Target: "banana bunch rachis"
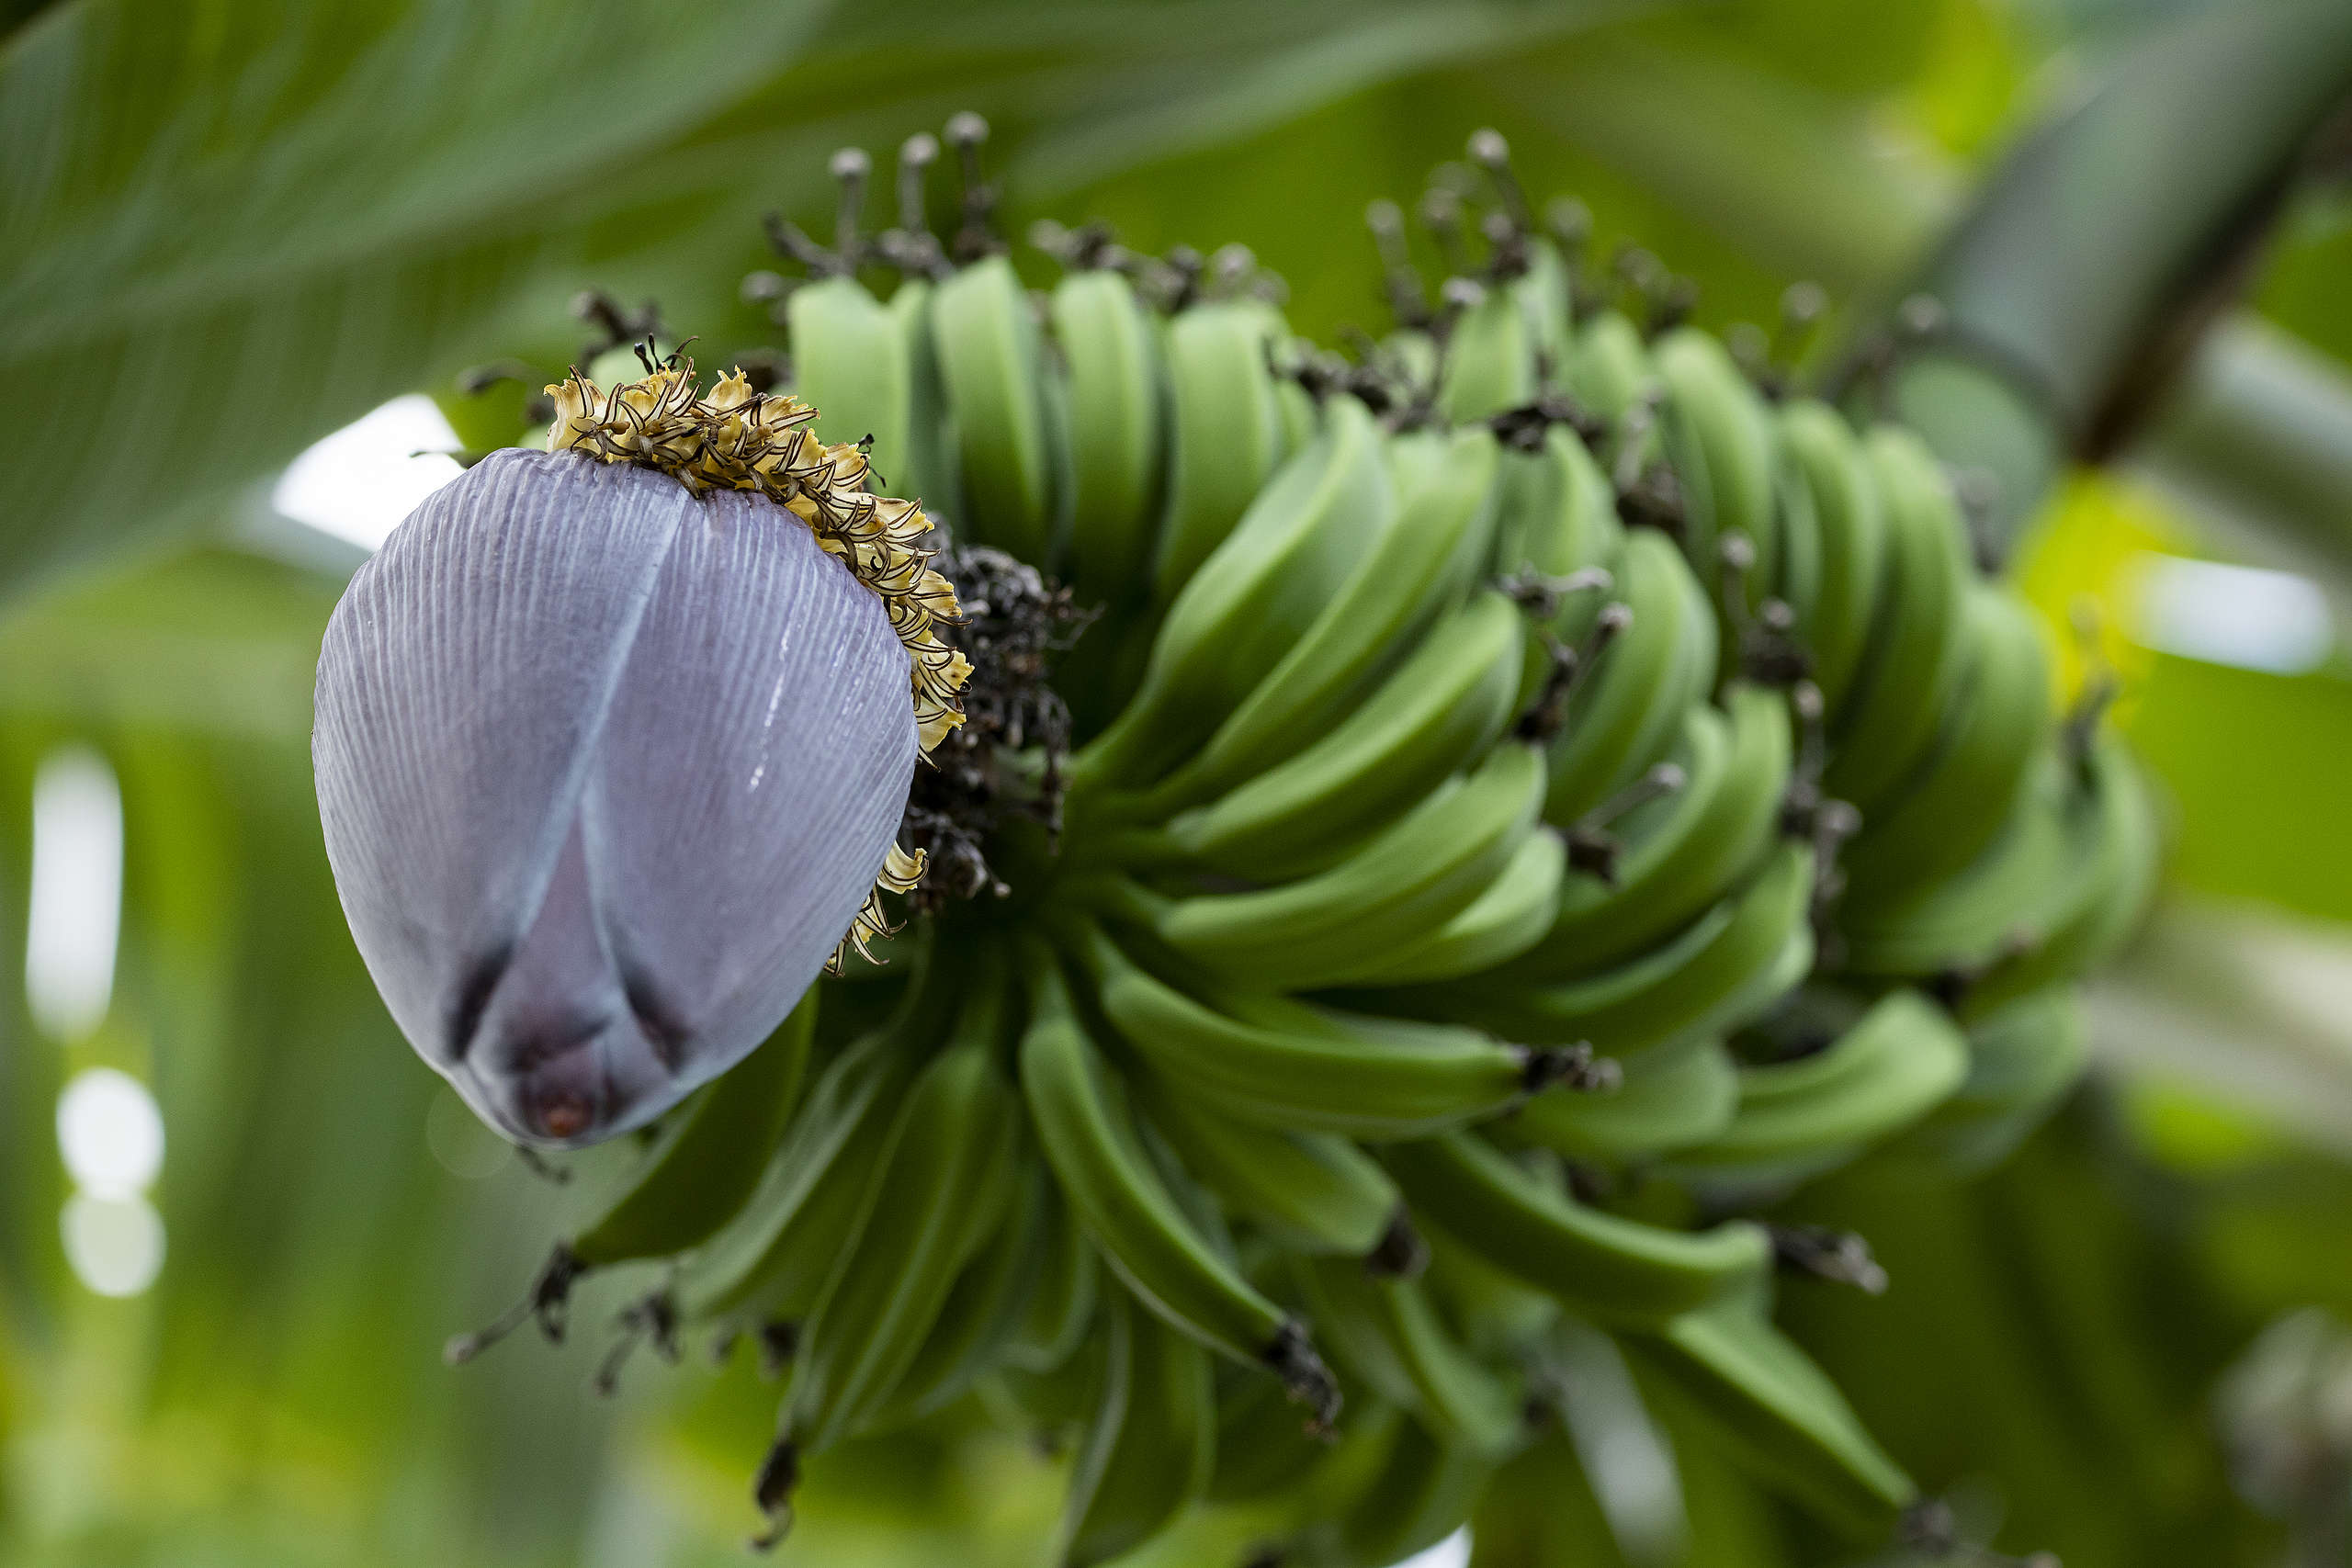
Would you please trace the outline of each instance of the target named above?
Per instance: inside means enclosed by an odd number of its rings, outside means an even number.
[[[1915,1491],[1770,1315],[1776,1269],[1878,1282],[1855,1242],[1742,1219],[1808,1177],[1896,1137],[1952,1162],[1995,1158],[2069,1083],[2083,1052],[2074,979],[2123,934],[2149,885],[2154,839],[2141,782],[2090,706],[2060,714],[2037,621],[1979,565],[1944,470],[1904,429],[1863,428],[1686,325],[1670,279],[1605,288],[1571,205],[1537,222],[1492,132],[1473,140],[1484,195],[1444,185],[1426,211],[1459,275],[1428,293],[1392,206],[1373,210],[1399,330],[1350,361],[1295,339],[1245,251],[1141,258],[1093,228],[1040,233],[1067,273],[1034,297],[989,232],[977,118],[958,117],[964,226],[943,244],[923,221],[932,138],[907,143],[895,228],[859,234],[864,155],[845,154],[837,244],[771,226],[808,279],[752,278],[789,333],[790,380],[755,354],[711,385],[654,339],[605,355],[548,389],[544,451],[495,451],[424,504],[357,576],[325,639],[314,753],[328,845],[355,936],[415,1047],[508,1136],[567,1147],[636,1130],[629,1168],[586,1206],[523,1307],[552,1330],[580,1271],[662,1258],[630,1332],[755,1336],[787,1380],[757,1500],[780,1523],[805,1456],[968,1404],[1074,1438],[1061,1558],[1096,1562],[1149,1539],[1197,1501],[1254,1499],[1321,1561],[1385,1563],[1454,1529],[1557,1403],[1561,1368],[1597,1343],[1680,1391],[1761,1473],[1832,1517],[1882,1532]]]

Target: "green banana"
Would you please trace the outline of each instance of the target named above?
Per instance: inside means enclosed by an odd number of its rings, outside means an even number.
[[[1070,762],[1073,781],[1101,778],[1148,783],[1214,730],[1224,716],[1268,675],[1310,627],[1351,571],[1366,541],[1378,538],[1393,519],[1395,501],[1381,457],[1382,437],[1369,412],[1353,398],[1340,397],[1326,404],[1324,428],[1315,442],[1286,464],[1177,593],[1153,643],[1141,686],[1114,726]]]
[[[1868,1434],[1835,1385],[1795,1344],[1776,1329],[1754,1299],[1734,1298],[1677,1318],[1657,1333],[1631,1335],[1623,1341],[1632,1359],[1680,1395],[1698,1418],[1726,1440],[1750,1469],[1810,1502],[1825,1514],[1876,1534],[1918,1497],[1916,1485]]]
[[[1251,1285],[1204,1238],[1153,1168],[1136,1135],[1112,1074],[1071,1011],[1066,986],[1049,957],[1033,956],[1029,964],[1033,1015],[1019,1049],[1021,1085],[1043,1149],[1067,1196],[1114,1272],[1159,1317],[1237,1361],[1270,1367],[1326,1426],[1338,1409],[1338,1395],[1301,1326]]]
[[[1515,1565],[1519,1568],[1625,1568],[1626,1564],[1692,1560],[1676,1553],[1684,1541],[1679,1495],[1657,1496],[1637,1521],[1646,1529],[1623,1540],[1597,1495],[1571,1431],[1562,1425],[1545,1432],[1496,1473],[1478,1503],[1470,1523],[1476,1562]],[[1692,1458],[1677,1450],[1677,1481]]]
[[[1088,941],[1083,953],[1098,982],[1103,1013],[1141,1057],[1175,1089],[1232,1114],[1276,1126],[1381,1137],[1406,1136],[1491,1115],[1515,1103],[1542,1077],[1541,1058],[1467,1030],[1440,1025],[1390,1027],[1376,1036],[1340,1015],[1264,995],[1249,998],[1250,1018],[1219,1011],[1148,974],[1097,932]]]
[[[922,501],[935,516],[955,520],[964,516],[956,432],[935,339],[931,327],[931,310],[935,287],[928,278],[910,277],[900,284],[888,300],[888,309],[898,322],[909,350],[910,427],[905,452],[894,459],[899,467],[882,468],[900,494]]]
[[[1533,454],[1506,451],[1501,458],[1493,570],[1505,575],[1525,570],[1557,579],[1587,569],[1606,568],[1622,551],[1624,530],[1615,513],[1613,490],[1579,438],[1564,425],[1547,429],[1541,448]]]
[[[1615,568],[1616,592],[1631,619],[1578,680],[1566,708],[1562,729],[1549,744],[1546,820],[1571,825],[1637,777],[1667,753],[1679,734],[1684,711],[1714,684],[1719,643],[1715,622],[1700,588],[1672,542],[1652,529],[1629,531]]]
[[[1261,1226],[1290,1248],[1360,1258],[1376,1248],[1401,1212],[1402,1198],[1382,1168],[1351,1140],[1331,1134],[1303,1130],[1278,1131],[1224,1115],[1151,1077],[1143,1080],[1145,1110],[1191,1172],[1232,1210]]]
[[[1806,631],[1818,623],[1824,606],[1826,576],[1829,571],[1824,526],[1813,491],[1798,471],[1786,428],[1776,417],[1769,429],[1773,446],[1772,473],[1773,525],[1779,540],[1777,570],[1766,582],[1768,590],[1788,605],[1790,619],[1786,633],[1802,651],[1802,668],[1806,676],[1816,680],[1817,653],[1806,641]]]
[[[1882,998],[1825,1048],[1796,1061],[1740,1068],[1738,1105],[1729,1125],[1713,1138],[1676,1155],[1676,1164],[1720,1174],[1808,1175],[1834,1165],[1921,1119],[1960,1087],[1968,1070],[1968,1047],[1948,1014],[1914,990],[1897,989]]]
[[[1438,343],[1430,331],[1408,330],[1393,333],[1380,342],[1378,358],[1389,370],[1392,382],[1417,402],[1426,399],[1438,381],[1442,369]]]
[[[1096,1412],[1101,1395],[1107,1323],[1098,1310],[1086,1336],[1070,1357],[1040,1372],[1009,1361],[974,1384],[974,1402],[1001,1427],[1025,1432],[1042,1448],[1057,1450],[1082,1432]]]
[[[1039,1265],[1025,1304],[1003,1355],[1007,1365],[1032,1372],[1046,1372],[1068,1362],[1096,1322],[1100,1279],[1093,1247],[1055,1179],[1045,1181],[1038,1223],[1042,1232]]]
[[[1555,376],[1566,362],[1573,343],[1572,290],[1567,267],[1557,246],[1546,239],[1526,241],[1527,270],[1507,287],[1528,318],[1530,341],[1546,379]]]
[[[1277,379],[1274,389],[1279,421],[1283,434],[1283,448],[1286,453],[1302,449],[1314,436],[1320,418],[1317,398],[1295,378],[1283,377]],[[1278,330],[1272,338],[1278,351],[1287,337],[1286,331]]]
[[[1754,868],[1773,840],[1791,770],[1792,740],[1786,700],[1779,692],[1741,684],[1725,693],[1724,713],[1702,704],[1686,714],[1684,747],[1676,753],[1685,782],[1674,795],[1633,815],[1611,880],[1585,871],[1571,874],[1551,930],[1508,972],[1511,976],[1557,980],[1600,971],[1653,946],[1700,916]]]
[[[1344,1367],[1353,1368],[1381,1397],[1404,1406],[1449,1440],[1499,1459],[1521,1438],[1522,1392],[1455,1339],[1418,1280],[1372,1275],[1355,1259],[1295,1258],[1293,1267],[1317,1325]]]
[[[963,537],[1000,547],[1041,566],[1051,565],[1055,551],[1054,435],[1049,427],[1040,333],[1027,293],[1007,257],[992,254],[936,285],[928,310],[941,374],[956,425],[965,514],[956,518]]]
[[[1716,338],[1687,327],[1668,333],[1650,347],[1651,359],[1668,389],[1666,431],[1684,494],[1684,548],[1702,582],[1712,582],[1724,567],[1720,550],[1734,536],[1747,537],[1755,558],[1742,585],[1747,608],[1766,598],[1778,574],[1779,543],[1773,513],[1773,429],[1764,405]]]
[[[1505,743],[1469,773],[1442,784],[1339,864],[1295,882],[1247,892],[1202,894],[1152,904],[1150,929],[1169,947],[1221,982],[1282,989],[1303,989],[1378,980],[1389,957],[1417,946],[1426,934],[1473,904],[1508,866],[1533,825],[1542,799],[1544,763],[1533,747]]]
[[[678,1252],[702,1244],[737,1214],[751,1197],[795,1107],[814,1033],[819,992],[813,987],[776,1032],[753,1053],[675,1112],[628,1172],[623,1190],[598,1195],[593,1216],[577,1224],[565,1247],[577,1264],[585,1269]]]
[[[2075,796],[2065,762],[2047,745],[2034,757],[2022,788],[1994,839],[1973,862],[1954,874],[1838,913],[1846,968],[1853,973],[1900,977],[1979,971],[1998,960],[2012,943],[2052,924],[2081,888],[2069,884],[2068,803]]]
[[[1473,579],[1491,547],[1497,450],[1491,434],[1476,430],[1429,440],[1435,452],[1430,472],[1415,483],[1391,482],[1396,508],[1393,525],[1383,511],[1368,511],[1354,520],[1361,556],[1314,622],[1187,762],[1153,789],[1136,808],[1149,818],[1234,786],[1277,766],[1328,731],[1368,682],[1380,678],[1472,590]],[[1402,438],[1388,443],[1392,456]]]
[[[814,1302],[841,1247],[853,1235],[868,1178],[878,1157],[897,1096],[910,1076],[910,1063],[899,1029],[887,1027],[851,1044],[820,1074],[750,1197],[733,1220],[687,1258],[672,1287],[684,1320],[763,1321],[791,1319]]]
[[[1289,1492],[1305,1481],[1331,1450],[1328,1441],[1306,1430],[1277,1384],[1258,1376],[1220,1377],[1214,1466],[1203,1496],[1211,1504],[1250,1503]],[[1360,1417],[1360,1401],[1351,1404],[1351,1426]]]
[[[1234,530],[1284,457],[1283,416],[1267,365],[1267,349],[1280,323],[1261,303],[1237,300],[1196,305],[1175,315],[1167,329],[1171,432],[1168,506],[1159,535],[1154,583],[1161,604],[1171,602]]]
[[[1125,1300],[1114,1300],[1108,1308],[1107,1359],[1101,1403],[1077,1460],[1053,1560],[1074,1568],[1084,1568],[1123,1555],[1160,1531],[1205,1490],[1214,1462],[1217,1425],[1209,1360],[1198,1344],[1174,1332]]]
[[[1495,969],[1543,941],[1555,923],[1568,873],[1568,852],[1564,840],[1550,829],[1540,829],[1524,840],[1508,864],[1485,892],[1422,942],[1392,953],[1382,966],[1385,978],[1400,985],[1452,979]]]
[[[1969,866],[2000,830],[2051,720],[2050,674],[2038,625],[2026,606],[2003,590],[1978,584],[1966,594],[1966,623],[1974,651],[1969,682],[1959,694],[1937,749],[1919,776],[1882,812],[1866,820],[1862,833],[1842,856],[1845,907],[1861,910],[1892,894],[1939,881]]]
[[[2109,957],[2131,933],[2148,903],[2159,868],[2161,844],[2153,801],[2138,764],[2119,739],[2110,734],[2092,739],[2075,770],[2079,776],[2068,813],[2069,883],[2074,895],[2034,932],[2030,943],[1983,975],[1970,977],[1955,1010],[1963,1022],[1971,1024],[2014,999],[2095,966]]]
[[[1281,1552],[1285,1560],[1348,1564],[1351,1559],[1340,1536],[1340,1523],[1376,1488],[1408,1419],[1400,1408],[1367,1393],[1355,1403],[1320,1461],[1301,1482],[1268,1550]]]
[[[1975,1020],[1967,1032],[1968,1072],[1960,1088],[1905,1139],[1902,1146],[1923,1153],[1947,1168],[1967,1174],[1981,1170],[2004,1158],[2078,1077],[2088,1051],[2087,1027],[2078,987],[2060,984],[2009,1000]]]
[[[1603,310],[1586,321],[1579,329],[1561,374],[1568,390],[1580,403],[1619,425],[1657,383],[1657,374],[1638,327],[1618,310]]]
[[[1189,1224],[1216,1256],[1233,1261],[1247,1276],[1250,1271],[1234,1228],[1219,1201],[1185,1165],[1162,1131],[1144,1111],[1144,1090],[1136,1083],[1143,1074],[1122,1066],[1117,1077],[1127,1111],[1125,1125],[1132,1130],[1138,1150]]]
[[[1324,870],[1492,746],[1513,714],[1521,686],[1523,627],[1517,609],[1499,593],[1481,593],[1430,633],[1410,657],[1343,722],[1297,754],[1168,823],[1156,846],[1147,840],[1142,853],[1177,854],[1209,868],[1265,882]]]
[[[1381,1156],[1416,1209],[1494,1267],[1555,1296],[1573,1313],[1612,1325],[1655,1325],[1706,1303],[1760,1274],[1769,1264],[1771,1247],[1763,1230],[1735,1222],[1701,1234],[1670,1231],[1593,1209],[1530,1173],[1508,1155],[1473,1133],[1451,1133],[1429,1140],[1389,1145]]]
[[[1543,1043],[1585,1042],[1602,1054],[1628,1057],[1671,1043],[1721,1033],[1747,1021],[1803,976],[1813,960],[1813,937],[1807,919],[1815,863],[1809,848],[1785,841],[1772,850],[1753,879],[1666,944],[1598,976],[1544,987],[1498,987],[1473,979],[1405,991],[1375,993],[1369,999],[1423,1015],[1436,1010],[1511,1039]]]
[[[1831,728],[1832,752],[1822,780],[1827,793],[1860,807],[1866,819],[1928,750],[1969,662],[1962,589],[1973,574],[1965,525],[1937,460],[1917,436],[1901,429],[1881,426],[1864,438],[1868,464],[1885,501],[1890,579],[1877,609],[1862,670],[1846,708]]]
[[[1084,600],[1124,604],[1148,599],[1166,461],[1165,378],[1160,335],[1125,277],[1106,268],[1073,272],[1061,280],[1050,298],[1049,317],[1066,373],[1070,474],[1069,578]]]
[[[874,298],[854,277],[843,275],[812,281],[795,290],[785,305],[793,361],[794,392],[819,411],[820,437],[836,443],[872,438],[868,459],[881,475],[905,479],[914,427],[914,354],[899,316]]]
[[[1464,1342],[1481,1355],[1521,1366],[1528,1364],[1529,1351],[1561,1320],[1562,1309],[1557,1300],[1496,1267],[1425,1215],[1417,1216],[1414,1225],[1430,1257],[1420,1279],[1453,1324],[1458,1325]]]
[[[1782,406],[1779,415],[1782,447],[1794,483],[1804,491],[1821,542],[1818,585],[1808,604],[1797,604],[1796,636],[1808,653],[1811,677],[1824,694],[1826,714],[1832,725],[1839,721],[1871,637],[1880,600],[1887,586],[1888,556],[1887,525],[1879,487],[1858,438],[1841,413],[1816,400],[1795,400]]]
[[[1718,1040],[1701,1037],[1668,1049],[1649,1052],[1625,1064],[1620,1087],[1610,1095],[1547,1095],[1532,1100],[1509,1127],[1511,1135],[1553,1150],[1568,1158],[1613,1167],[1652,1158],[1709,1141],[1730,1124],[1740,1101],[1740,1076],[1734,1059]]]
[[[1532,324],[1520,298],[1508,288],[1490,288],[1454,320],[1445,344],[1438,408],[1447,421],[1463,425],[1532,401],[1539,389]]]
[[[1495,1460],[1468,1443],[1442,1441],[1419,1423],[1408,1419],[1402,1425],[1377,1475],[1340,1521],[1338,1532],[1342,1562],[1359,1568],[1385,1568],[1433,1547],[1463,1525],[1472,1513],[1495,1468]]]
[[[1046,1198],[1052,1180],[1041,1166],[1025,1161],[1014,1178],[1014,1192],[1002,1225],[980,1243],[945,1296],[931,1331],[907,1366],[888,1403],[866,1423],[873,1430],[892,1430],[913,1423],[954,1403],[986,1375],[1008,1363],[1010,1348],[1025,1317],[1047,1246]]]
[[[1369,1278],[1359,1262],[1293,1256],[1287,1259],[1293,1286],[1330,1353],[1336,1372],[1350,1387],[1385,1405],[1409,1408],[1419,1404],[1419,1393],[1403,1355],[1383,1325]]]
[[[1966,981],[1961,1016],[1971,1019],[2095,961],[2130,929],[2154,870],[2157,836],[2144,786],[2121,744],[2109,739],[2093,745],[2079,766],[2048,750],[2041,754],[2001,834],[1963,872],[1840,920],[1848,968],[1863,975],[1959,976]]]

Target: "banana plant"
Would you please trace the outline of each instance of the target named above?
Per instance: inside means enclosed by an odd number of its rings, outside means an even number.
[[[530,1304],[545,1314],[632,1217],[688,1259],[677,1291],[631,1309],[644,1335],[684,1315],[781,1346],[783,1322],[806,1330],[758,1497],[781,1515],[801,1456],[985,1400],[1080,1447],[1062,1547],[1089,1561],[1240,1484],[1217,1454],[1297,1450],[1304,1420],[1339,1424],[1344,1451],[1280,1530],[1370,1562],[1442,1534],[1523,1442],[1511,1413],[1527,1344],[1561,1357],[1572,1316],[1607,1324],[1673,1421],[1714,1433],[1749,1472],[1871,1534],[1912,1488],[1770,1324],[1762,1264],[1851,1269],[1839,1248],[1596,1190],[1589,1178],[1668,1156],[1672,1187],[1727,1214],[1915,1126],[1945,1154],[2006,1147],[2062,1089],[2080,1036],[2047,993],[2111,942],[2147,870],[2132,769],[2109,745],[2060,741],[2007,597],[1979,581],[1934,466],[1898,432],[1857,446],[1826,408],[1763,404],[1718,344],[1670,324],[1668,295],[1615,312],[1497,184],[1502,241],[1362,368],[1340,367],[1292,334],[1241,259],[1193,276],[1068,235],[1044,344],[983,223],[967,254],[935,243],[884,300],[879,272],[820,262],[784,309],[826,468],[892,475],[983,548],[943,558],[954,592],[1008,667],[1076,636],[1064,713],[989,682],[966,700],[965,798],[933,803],[926,922],[828,986],[805,1088],[787,1036],[742,1031],[707,1064],[741,1063],[619,1161],[621,1187],[562,1223],[570,1240]],[[640,247],[584,220],[499,277],[659,277],[673,319],[715,318],[736,343],[765,333],[707,257],[755,204],[707,171],[769,144],[822,151],[833,128],[763,131],[781,104],[844,101],[894,132],[905,119],[822,53],[763,85],[663,66],[622,89],[579,24],[588,97],[642,92],[620,151],[563,147],[522,159],[575,213],[662,208],[683,220]],[[1112,68],[1111,23],[1047,17],[1075,57],[1103,48],[1076,111],[1022,143],[1017,176],[1073,182],[1168,142],[1197,90],[1229,135],[1405,68],[1542,42],[1561,23],[1388,15],[1348,46],[1199,6],[1190,73]],[[214,495],[370,399],[498,348],[561,364],[549,284],[514,283],[497,311],[421,335],[229,431],[234,403],[187,412]],[[301,288],[254,288],[232,244],[214,276],[247,289],[217,335],[109,332],[166,361],[299,353],[288,310],[368,282],[327,240],[365,226],[330,211]],[[57,526],[26,544],[28,571],[107,550],[106,513],[136,517],[171,468],[134,460],[30,499]],[[961,70],[987,17],[893,51],[889,90],[995,109],[1083,69]],[[2051,857],[1962,854],[1905,881],[1928,797],[2017,806]],[[10,45],[53,74],[107,14],[68,5]],[[765,527],[827,489],[734,476],[741,512]],[[1053,569],[1125,614],[1084,633],[1027,564]],[[961,1145],[1017,1091],[1035,1144]],[[591,371],[581,398],[639,397],[670,365]],[[735,103],[655,109],[654,83],[690,79]],[[761,1158],[757,1179],[710,1181],[709,1140]],[[1007,1258],[1051,1258],[1053,1292],[1018,1302]],[[474,231],[416,199],[426,252]],[[463,491],[449,496],[454,535],[500,526]],[[842,513],[885,504],[882,480],[843,478]],[[774,1072],[748,1141],[739,1111],[756,1066]],[[1848,796],[1879,808],[1832,862]],[[616,453],[585,438],[558,456],[580,475]],[[2004,671],[2014,702],[1960,686],[1978,668]],[[560,790],[522,803],[541,822],[585,800]],[[2007,948],[2025,893],[2043,944]],[[695,383],[690,436],[724,420]],[[174,300],[128,287],[125,321]],[[1879,624],[1899,597],[1917,628],[1892,639]],[[1896,563],[1893,588],[1857,567],[1871,551]],[[1774,842],[1793,803],[1810,842]],[[1852,901],[1815,897],[1840,864]],[[866,1192],[906,1196],[877,1226]],[[694,1089],[679,1074],[648,1114]],[[2009,818],[1973,821],[1981,851]]]

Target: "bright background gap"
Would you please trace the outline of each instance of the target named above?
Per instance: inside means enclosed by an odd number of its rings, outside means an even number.
[[[2157,650],[2207,662],[2284,675],[2306,673],[2326,660],[2334,639],[2331,613],[2324,590],[2308,579],[2293,573],[2146,552],[2138,560],[2135,640]]]
[[[463,470],[451,454],[461,443],[435,403],[421,393],[395,399],[314,444],[290,462],[272,491],[272,506],[284,516],[369,550],[379,548],[393,529],[428,496]]]
[[[68,1043],[89,1034],[103,1021],[110,1003],[120,915],[123,834],[119,790],[114,773],[103,757],[85,745],[52,751],[37,770],[32,796],[32,867],[25,968],[28,1008],[40,1029],[53,1040]]]

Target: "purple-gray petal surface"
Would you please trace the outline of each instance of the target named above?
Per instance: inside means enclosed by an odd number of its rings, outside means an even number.
[[[429,499],[358,572],[328,626],[319,669],[312,751],[328,853],[355,939],[397,1023],[486,1121],[532,1143],[583,1145],[643,1122],[750,1052],[809,985],[873,884],[903,807],[917,750],[906,656],[878,601],[789,513],[759,497],[721,492],[696,500],[672,478],[575,455],[506,450],[488,457]]]

